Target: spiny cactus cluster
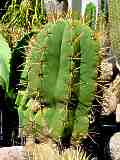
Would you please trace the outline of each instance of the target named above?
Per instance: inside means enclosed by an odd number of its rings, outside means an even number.
[[[64,138],[74,136],[72,137],[80,136],[87,133],[89,122],[88,118],[88,114],[91,105],[94,98],[96,87],[96,79],[97,73],[96,69],[99,59],[98,54],[98,44],[93,36],[92,30],[86,25],[81,24],[77,21],[72,21],[72,22],[63,20],[55,23],[50,23],[46,24],[40,32],[36,33],[31,32],[25,35],[17,44],[11,53],[9,46],[1,34],[1,59],[0,63],[1,67],[0,77],[3,88],[4,87],[3,83],[7,89],[6,94],[10,99],[12,107],[13,109],[16,104],[18,107],[20,125],[25,126],[28,130],[28,126],[31,122],[36,124],[36,128],[31,126],[32,133],[36,136],[39,132],[48,136],[48,135],[55,140],[58,140],[61,136],[64,140]],[[31,43],[31,53],[26,54],[25,51],[32,36],[34,40],[34,43]],[[26,83],[24,86],[24,81]]]
[[[64,21],[59,21],[55,23],[48,23],[39,33],[34,36],[34,43],[32,46],[32,51],[30,57],[30,62],[28,75],[28,84],[26,90],[22,92],[27,93],[22,97],[21,95],[21,100],[18,99],[16,103],[20,104],[21,101],[22,103],[19,107],[19,112],[22,118],[23,124],[27,123],[27,125],[30,120],[39,126],[42,132],[42,128],[46,127],[49,135],[55,140],[57,140],[61,137],[76,136],[86,134],[88,127],[89,123],[88,116],[88,112],[94,98],[96,86],[96,77],[97,73],[96,69],[99,59],[97,52],[98,52],[98,44],[94,38],[91,29],[87,26],[75,21],[74,22]],[[36,101],[39,109],[37,111],[33,111],[33,101]]]

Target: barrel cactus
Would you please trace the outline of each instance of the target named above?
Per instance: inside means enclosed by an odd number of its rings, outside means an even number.
[[[87,134],[89,122],[88,118],[88,114],[91,105],[94,98],[96,87],[96,77],[97,73],[96,69],[99,59],[98,54],[98,43],[94,39],[92,31],[87,25],[83,25],[76,21],[71,22],[69,21],[59,21],[55,23],[50,23],[46,24],[44,28],[40,32],[34,36],[34,44],[32,45],[29,70],[28,75],[28,84],[23,97],[19,98],[20,91],[17,100],[18,106],[22,102],[19,108],[19,112],[22,120],[24,124],[29,124],[30,121],[36,124],[37,129],[33,128],[34,136],[41,133],[36,131],[39,128],[43,134],[48,134],[52,139],[57,140],[62,137],[64,138],[73,136],[74,137],[82,135]],[[33,109],[36,101],[37,106],[37,110]],[[48,129],[44,132],[44,128]]]

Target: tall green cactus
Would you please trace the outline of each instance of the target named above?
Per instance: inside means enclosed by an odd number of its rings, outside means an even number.
[[[117,61],[120,67],[120,1],[118,0],[109,0],[109,22],[110,26],[108,27],[110,27],[110,31],[109,34],[110,32],[110,36],[113,52],[114,56],[115,56]]]
[[[99,59],[97,54],[98,50],[98,43],[94,40],[91,29],[87,26],[79,23],[66,21],[59,21],[54,24],[50,23],[45,26],[35,37],[35,43],[32,47],[31,59],[31,63],[30,70],[28,74],[28,90],[29,94],[33,99],[37,98],[41,106],[44,105],[42,110],[45,111],[42,113],[40,109],[37,113],[33,113],[32,108],[32,102],[23,112],[23,107],[19,108],[20,113],[24,112],[24,119],[26,117],[26,121],[30,120],[29,119],[29,115],[26,113],[30,113],[32,120],[37,123],[43,128],[45,124],[48,127],[49,133],[53,139],[58,140],[61,136],[64,138],[71,135],[73,131],[73,136],[79,135],[87,133],[89,123],[87,115],[91,105],[94,98],[96,86],[96,77],[97,73],[96,70],[97,64]]]
[[[88,4],[87,5],[85,11],[85,23],[89,23],[87,24],[93,29],[95,29],[96,21],[96,6],[91,2]]]

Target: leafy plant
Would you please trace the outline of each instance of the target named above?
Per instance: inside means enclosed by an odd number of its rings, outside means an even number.
[[[17,134],[17,128],[13,128],[15,127],[19,127],[17,126],[18,122],[18,117],[17,110],[15,102],[18,90],[19,80],[21,76],[21,70],[18,70],[24,68],[25,57],[25,53],[26,47],[30,38],[33,34],[33,33],[28,34],[23,37],[18,43],[15,49],[11,52],[11,49],[10,49],[6,40],[2,34],[1,32],[0,35],[0,50],[1,48],[0,55],[0,88],[1,106],[1,110],[5,116],[7,113],[7,122],[4,122],[4,119],[2,123],[3,126],[5,123],[3,135],[1,135],[5,138],[3,140],[4,142],[2,143],[7,143],[4,145],[10,145],[11,143],[12,133],[14,129]],[[10,115],[8,114],[14,115],[14,116],[10,118]],[[8,124],[8,120],[9,122],[11,124]],[[6,126],[7,128],[7,129],[5,128]],[[5,118],[4,116],[3,119]]]

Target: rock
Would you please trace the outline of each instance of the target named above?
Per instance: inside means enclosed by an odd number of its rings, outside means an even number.
[[[107,115],[111,114],[111,113],[116,111],[117,105],[119,104],[120,100],[120,75],[118,75],[112,83],[111,81],[109,88],[104,89],[103,98],[103,104],[102,102],[103,109],[104,109],[102,114]]]
[[[24,153],[23,146],[14,146],[10,147],[4,147],[0,148],[0,160],[23,160],[24,158]]]
[[[110,155],[112,159],[113,160],[120,160],[120,132],[115,133],[110,139],[109,144]]]
[[[113,64],[107,61],[109,60],[105,59],[101,62],[101,67],[100,65],[101,71],[101,78],[100,76],[101,80],[106,81],[111,81],[113,76]]]
[[[24,146],[18,146],[4,147],[0,148],[0,160],[32,160],[33,158],[33,156],[34,144],[29,142],[30,143],[28,143]]]

